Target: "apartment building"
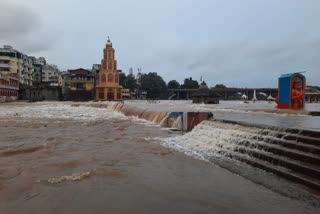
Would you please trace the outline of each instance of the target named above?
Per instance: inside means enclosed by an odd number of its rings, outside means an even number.
[[[58,86],[59,74],[60,74],[59,70],[56,65],[49,65],[47,64],[42,67],[42,82],[47,83],[51,83],[55,85],[56,83]]]

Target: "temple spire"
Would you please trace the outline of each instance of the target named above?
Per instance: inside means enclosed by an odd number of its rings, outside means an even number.
[[[109,35],[107,38],[108,38],[106,45],[107,46],[113,47],[112,46],[112,44],[110,40],[110,39]]]

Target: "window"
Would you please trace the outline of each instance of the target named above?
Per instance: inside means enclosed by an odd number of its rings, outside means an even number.
[[[114,94],[113,89],[108,89],[108,91],[107,96],[108,100],[114,100]]]
[[[108,74],[108,82],[113,82],[113,74],[109,73],[111,74]]]
[[[98,88],[98,95],[99,99],[104,99],[104,90],[102,88]]]
[[[115,82],[118,83],[119,78],[119,74],[116,74],[115,77]]]
[[[103,72],[103,74],[101,74],[101,82],[106,82],[106,76]]]
[[[111,70],[112,68],[112,62],[109,62],[108,65],[108,69]]]
[[[10,71],[10,68],[0,68],[0,71]]]
[[[102,91],[103,92],[99,92],[99,99],[104,99],[104,92]]]

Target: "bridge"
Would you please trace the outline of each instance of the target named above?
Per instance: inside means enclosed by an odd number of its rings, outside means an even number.
[[[275,98],[278,96],[278,88],[214,88],[209,90],[213,91],[220,95],[220,99],[226,100],[231,99],[239,99],[239,96],[236,95],[240,93],[242,94],[246,94],[248,96],[248,100],[253,98],[254,90],[256,90],[256,93],[263,93],[267,95],[267,96],[271,94],[272,97]],[[169,93],[177,95],[174,97],[179,100],[180,99],[190,99],[192,98],[192,94],[198,90],[199,89],[169,89]]]

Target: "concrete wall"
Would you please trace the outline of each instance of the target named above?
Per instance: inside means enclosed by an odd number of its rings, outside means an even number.
[[[36,101],[49,100],[53,100],[58,101],[63,99],[61,87],[55,87],[45,86],[47,87],[35,88],[28,88],[20,90],[20,99],[25,100]]]
[[[167,117],[165,121],[162,121],[161,126],[173,128],[182,130],[183,131],[190,131],[196,126],[200,123],[205,120],[207,120],[213,117],[213,114],[210,112],[170,112]],[[176,122],[180,123],[179,125],[175,124]],[[176,126],[174,125],[178,125],[179,126]],[[181,120],[179,121],[176,120]]]
[[[9,96],[7,97],[0,97],[0,103],[9,102],[17,100],[17,97]]]
[[[88,91],[86,90],[68,90],[68,92],[66,96],[64,96],[65,101],[66,100],[75,101],[87,101],[94,100],[95,98],[94,96],[95,90]]]
[[[187,112],[186,111],[185,116],[186,114],[185,119],[186,117],[185,121],[187,121],[186,127],[185,125],[184,128],[186,131],[190,131],[196,126],[200,123],[205,120],[207,120],[213,117],[213,114],[210,112]]]

